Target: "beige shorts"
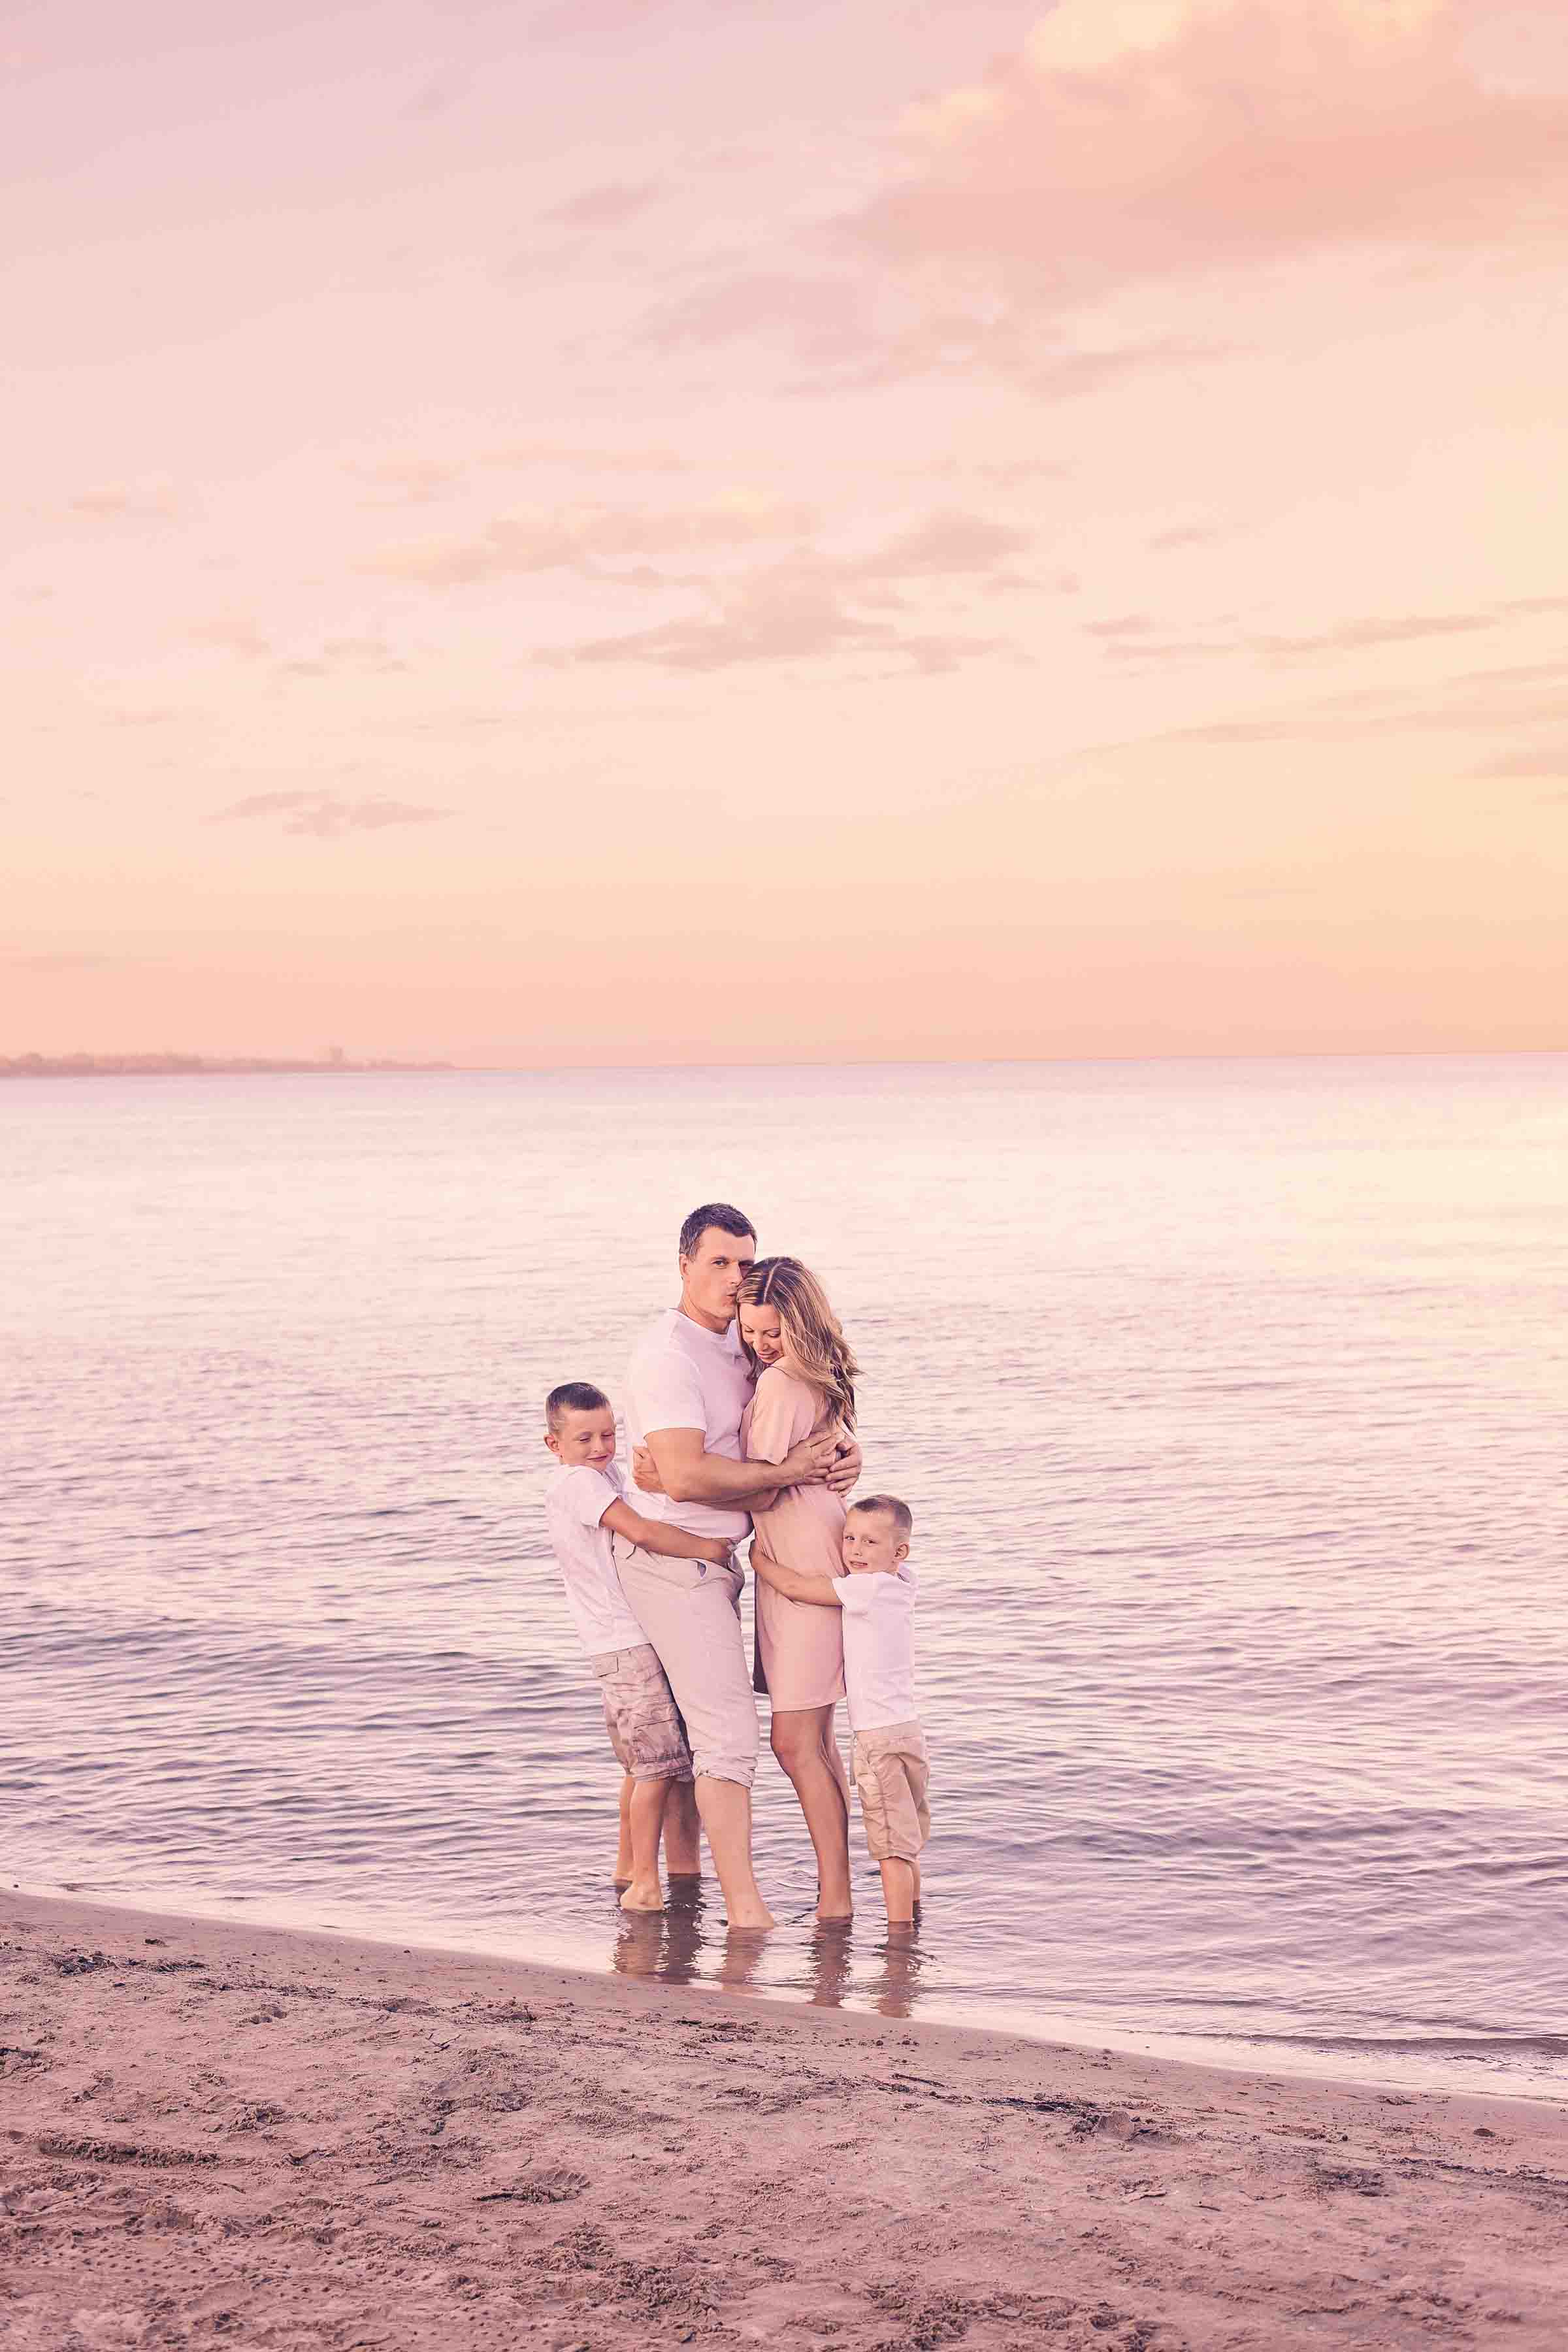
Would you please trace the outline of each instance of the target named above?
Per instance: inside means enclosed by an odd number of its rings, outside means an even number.
[[[605,1722],[614,1752],[626,1775],[637,1780],[691,1780],[692,1762],[685,1727],[669,1685],[652,1645],[647,1643],[591,1658],[591,1668],[601,1685]]]
[[[759,1738],[757,1708],[742,1643],[739,1607],[743,1577],[740,1568],[651,1555],[616,1533],[613,1538],[614,1556],[623,1591],[633,1614],[654,1646],[668,1678],[688,1737],[696,1777],[726,1780],[750,1788],[755,1772]]]
[[[854,1734],[851,1762],[870,1855],[878,1862],[894,1859],[913,1863],[930,1837],[929,1762],[924,1732],[917,1723],[874,1727]]]

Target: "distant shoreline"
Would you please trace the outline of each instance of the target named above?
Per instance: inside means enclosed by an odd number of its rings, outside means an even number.
[[[458,1066],[450,1062],[384,1060],[356,1061],[342,1058],[320,1060],[249,1057],[216,1058],[171,1054],[110,1055],[82,1054],[55,1057],[33,1055],[0,1059],[0,1078],[127,1076],[328,1075],[453,1071]]]

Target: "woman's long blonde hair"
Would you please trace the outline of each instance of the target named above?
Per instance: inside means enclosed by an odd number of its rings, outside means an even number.
[[[736,1307],[770,1305],[779,1313],[781,1334],[791,1365],[807,1383],[820,1391],[827,1407],[848,1431],[855,1427],[855,1382],[860,1370],[819,1281],[802,1263],[786,1255],[756,1260],[742,1285]]]

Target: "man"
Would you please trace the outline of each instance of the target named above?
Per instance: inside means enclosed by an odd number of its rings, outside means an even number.
[[[657,1489],[642,1495],[645,1514],[697,1535],[741,1541],[750,1529],[746,1501],[756,1493],[820,1480],[847,1492],[860,1473],[860,1452],[828,1434],[801,1442],[780,1464],[751,1465],[742,1460],[739,1424],[752,1392],[752,1372],[733,1326],[737,1295],[758,1253],[751,1221],[728,1203],[706,1203],[685,1219],[679,1240],[679,1305],[660,1316],[634,1349],[626,1390],[626,1436],[636,1464],[640,1447],[653,1459]],[[739,1567],[659,1559],[618,1538],[615,1554],[625,1595],[663,1665],[686,1723],[693,1760],[696,1801],[733,1929],[767,1928],[774,1924],[756,1887],[752,1861],[751,1790],[758,1748],[757,1710],[741,1633],[739,1598],[744,1578]]]

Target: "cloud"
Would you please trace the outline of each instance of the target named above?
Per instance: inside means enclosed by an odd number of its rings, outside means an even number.
[[[1561,744],[1526,748],[1502,754],[1473,769],[1470,773],[1480,779],[1553,780],[1568,776],[1568,741]]]
[[[182,501],[173,484],[163,478],[127,484],[100,486],[80,492],[69,501],[72,511],[93,517],[139,522],[160,522],[176,520],[182,512]]]
[[[5,960],[15,968],[42,971],[84,971],[123,967],[142,960],[85,950],[67,951],[11,955]]]
[[[1044,318],[1118,286],[1359,246],[1388,249],[1477,247],[1498,239],[1560,248],[1568,231],[1568,98],[1489,86],[1468,56],[1464,11],[1444,0],[1061,0],[1026,42],[972,86],[952,91],[910,117],[910,168],[862,208],[854,228],[870,251],[980,306],[1003,297],[1014,320]]]
[[[800,535],[816,521],[814,509],[751,492],[735,492],[696,506],[670,509],[626,508],[603,504],[527,509],[497,519],[476,537],[426,540],[385,550],[364,568],[433,587],[469,584],[527,573],[564,568],[614,578],[603,567],[637,555],[702,553]]]
[[[891,656],[926,673],[952,669],[977,654],[996,650],[997,642],[879,617],[889,610],[909,612],[913,592],[953,582],[994,590],[1017,584],[1010,562],[1031,546],[1029,536],[1015,527],[957,509],[937,511],[866,551],[842,555],[805,549],[781,561],[706,583],[709,611],[639,631],[593,639],[545,658],[564,663],[647,662],[675,670],[716,670],[747,665],[871,653]]]
[[[1324,632],[1300,635],[1261,635],[1250,640],[1255,649],[1275,659],[1287,660],[1326,653],[1342,652],[1442,635],[1466,634],[1498,626],[1498,614],[1491,611],[1443,614],[1418,614],[1350,620]]]
[[[1169,528],[1152,536],[1147,543],[1152,551],[1163,551],[1192,546],[1212,543],[1220,534],[1212,526],[1186,525]]]
[[[397,453],[351,461],[348,470],[370,485],[375,495],[365,502],[371,505],[426,504],[455,492],[486,472],[519,470],[540,467],[585,472],[669,474],[690,470],[694,462],[666,447],[608,447],[565,443],[525,442],[486,448],[462,457],[434,457],[415,453]]]
[[[766,271],[726,274],[655,310],[644,319],[637,338],[653,349],[668,352],[697,351],[762,334],[784,334],[804,360],[839,363],[864,361],[885,347],[889,329],[878,329],[878,304],[857,277]]]
[[[591,186],[544,212],[544,221],[567,227],[588,230],[620,227],[647,211],[666,194],[665,184],[655,180],[635,183],[610,182]]]
[[[634,340],[662,353],[708,350],[739,341],[775,340],[813,372],[791,386],[797,394],[881,388],[925,376],[970,379],[978,368],[1006,378],[1042,401],[1067,401],[1093,394],[1120,381],[1231,355],[1237,347],[1173,335],[1097,347],[1076,345],[1056,325],[1015,310],[998,312],[993,301],[959,309],[949,303],[922,306],[910,290],[886,279],[869,288],[859,275],[753,272],[722,275],[660,307],[644,319]]]
[[[298,790],[251,794],[210,813],[209,823],[239,822],[277,818],[287,834],[333,840],[350,833],[438,821],[453,814],[450,810],[400,802],[383,796],[368,796],[353,802],[323,791]]]
[[[383,674],[405,670],[409,665],[379,637],[368,635],[346,635],[323,640],[314,654],[280,659],[277,666],[279,675],[294,677],[321,677],[348,671]]]
[[[814,565],[796,562],[767,567],[713,589],[716,612],[625,635],[586,641],[548,658],[564,664],[647,663],[679,671],[714,671],[752,664],[807,660],[868,653],[897,655],[921,671],[951,670],[964,657],[994,649],[994,641],[955,638],[934,633],[909,631],[854,611],[841,583]]]

